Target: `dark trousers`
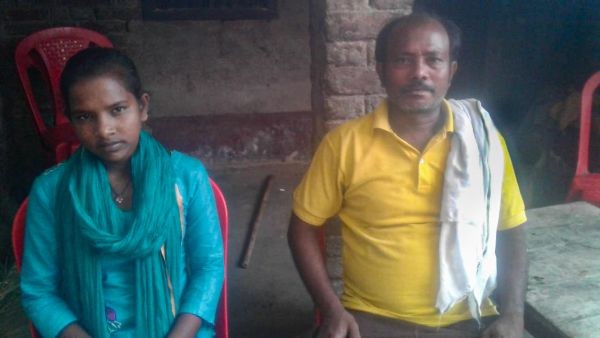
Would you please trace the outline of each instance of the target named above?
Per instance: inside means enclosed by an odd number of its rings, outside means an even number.
[[[496,316],[482,318],[482,322],[481,329],[476,320],[468,320],[459,322],[449,326],[437,328],[419,325],[400,320],[380,316],[360,311],[348,310],[354,317],[358,324],[362,338],[479,338],[486,326],[496,319]]]

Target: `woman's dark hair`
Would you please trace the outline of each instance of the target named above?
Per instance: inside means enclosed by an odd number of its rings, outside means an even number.
[[[65,107],[65,114],[70,118],[71,113],[70,111],[69,92],[74,85],[80,81],[96,77],[107,75],[113,76],[120,80],[124,88],[135,96],[139,100],[143,94],[141,86],[141,81],[134,63],[129,57],[122,52],[112,48],[91,47],[80,51],[71,57],[67,62],[61,76],[60,83],[61,92]]]
[[[391,33],[397,26],[413,26],[432,21],[438,22],[443,26],[447,33],[449,41],[449,45],[450,61],[457,61],[460,53],[461,41],[461,30],[456,24],[449,20],[432,13],[422,12],[417,12],[410,15],[396,18],[387,23],[381,30],[377,36],[375,50],[375,57],[377,62],[382,63],[386,62],[388,46]]]

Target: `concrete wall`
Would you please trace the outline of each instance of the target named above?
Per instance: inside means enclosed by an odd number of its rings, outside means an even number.
[[[130,22],[129,31],[125,38],[125,46],[137,61],[146,87],[153,95],[153,113],[157,116],[184,116],[238,113],[263,113],[305,111],[310,110],[310,82],[309,71],[310,63],[308,27],[308,3],[304,1],[282,0],[279,4],[279,18],[271,21],[260,20],[252,21],[226,21],[148,22],[136,20]]]
[[[17,41],[34,31],[47,27],[70,25],[88,27],[107,35],[117,47],[126,51],[137,63],[146,88],[154,94],[154,113],[158,116],[182,116],[232,113],[305,111],[310,110],[310,84],[309,71],[310,63],[308,23],[308,2],[303,1],[283,0],[278,1],[278,19],[268,20],[214,21],[144,21],[141,17],[140,1],[85,1],[63,0],[52,3],[35,1],[1,2],[0,7],[0,43],[9,58],[1,60],[0,69],[11,74],[13,65],[11,54]]]
[[[384,92],[375,70],[374,49],[376,36],[383,25],[394,16],[409,14],[412,8],[412,0],[393,1],[389,0],[313,0],[311,18],[311,46],[313,54],[311,71],[313,84],[312,109],[321,119],[323,129],[327,130],[349,119],[368,113],[382,99]]]

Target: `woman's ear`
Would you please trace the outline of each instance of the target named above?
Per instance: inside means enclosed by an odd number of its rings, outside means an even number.
[[[148,93],[143,93],[139,100],[139,109],[141,114],[141,118],[142,122],[146,122],[148,118],[149,105],[150,101],[150,97]]]

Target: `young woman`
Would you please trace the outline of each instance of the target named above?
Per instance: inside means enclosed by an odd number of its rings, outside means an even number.
[[[218,217],[207,173],[200,162],[178,152],[169,152],[141,128],[148,117],[149,95],[144,93],[134,64],[126,55],[113,49],[92,48],[81,51],[68,61],[61,78],[61,88],[68,116],[81,143],[79,150],[67,161],[45,172],[34,182],[29,199],[21,283],[24,309],[40,333],[46,337],[213,337],[214,318],[223,280],[223,252]]]

